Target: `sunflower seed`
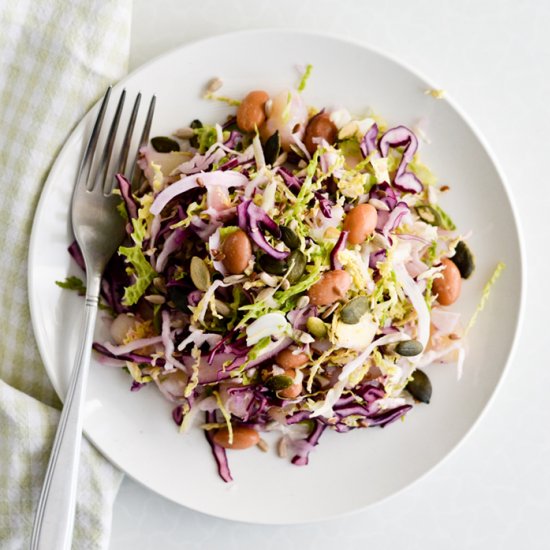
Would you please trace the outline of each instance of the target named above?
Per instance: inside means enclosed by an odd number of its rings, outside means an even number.
[[[174,136],[181,139],[188,139],[192,138],[195,134],[194,130],[192,128],[188,127],[183,127],[173,132]]]
[[[259,277],[265,284],[271,287],[276,287],[278,283],[278,279],[275,277],[265,272],[262,272]]]
[[[210,80],[207,86],[207,93],[213,93],[217,91],[223,86],[223,81],[219,78],[217,77]]]
[[[257,444],[257,447],[263,452],[268,452],[269,448],[269,447],[266,441],[261,438],[260,438]]]
[[[286,439],[284,436],[280,438],[278,442],[277,447],[278,456],[282,458],[286,458],[288,455],[287,444]]]
[[[301,343],[308,344],[312,343],[316,340],[312,337],[312,335],[306,332],[301,332],[303,333],[299,336],[299,340]]]
[[[149,296],[145,296],[145,301],[146,300],[151,303],[157,305],[164,304],[166,301],[165,297],[161,295],[147,295]]]
[[[274,294],[275,293],[275,289],[270,287],[271,288],[266,288],[259,292],[259,293],[256,298],[256,302],[262,302],[266,301],[271,298]]]
[[[333,304],[326,310],[321,314],[321,319],[327,319],[339,306],[339,304],[340,303],[336,302]]]
[[[231,275],[224,278],[224,283],[228,285],[231,285],[236,284],[243,281],[246,277],[243,275],[240,274],[236,275]]]
[[[298,309],[302,309],[307,307],[309,305],[310,299],[307,295],[302,295],[298,300],[296,304],[296,306]]]
[[[217,313],[218,313],[224,317],[229,317],[231,314],[231,310],[229,306],[225,303],[219,299],[215,299],[215,305]]]

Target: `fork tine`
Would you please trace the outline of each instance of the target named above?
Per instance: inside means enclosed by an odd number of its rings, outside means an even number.
[[[141,93],[138,93],[135,100],[134,105],[128,124],[127,129],[121,149],[120,153],[116,172],[121,174],[125,173],[128,156],[132,138],[136,120],[139,109],[141,98]]]
[[[80,165],[76,180],[76,187],[87,181],[89,177],[98,140],[102,125],[112,89],[112,86],[109,86],[105,94],[100,107],[93,129]]]
[[[156,103],[156,97],[154,94],[151,99],[145,123],[133,164],[129,179],[133,189],[137,189],[141,176],[141,170],[138,169],[137,162],[139,155],[139,150],[148,143],[150,131]]]
[[[126,94],[126,90],[123,90],[120,97],[115,114],[107,138],[103,152],[96,174],[95,180],[93,180],[90,187],[90,182],[88,182],[88,188],[91,192],[97,185],[102,185],[104,194],[108,195],[108,191],[112,185],[107,179],[108,172],[111,156],[122,111],[124,104]]]

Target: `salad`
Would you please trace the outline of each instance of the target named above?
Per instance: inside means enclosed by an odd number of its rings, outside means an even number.
[[[212,125],[196,120],[170,137],[156,136],[140,153],[139,163],[144,175],[141,187],[134,191],[123,175],[116,175],[121,197],[120,214],[126,219],[127,237],[107,267],[102,283],[103,307],[110,312],[110,341],[93,343],[101,362],[127,370],[133,392],[154,385],[173,406],[172,418],[182,432],[199,423],[210,445],[222,479],[231,481],[226,449],[267,448],[262,432],[279,432],[278,453],[303,466],[326,429],[338,432],[385,426],[405,416],[417,404],[430,402],[432,387],[424,368],[436,362],[456,362],[460,371],[465,355],[464,333],[459,314],[446,308],[460,298],[461,282],[474,271],[473,256],[453,222],[437,202],[440,195],[448,191],[419,159],[417,134],[403,125],[390,126],[372,112],[358,118],[344,109],[307,106],[301,94],[305,80],[298,87],[274,95],[254,90],[235,102],[233,115]],[[69,248],[75,260],[84,265],[76,244]]]

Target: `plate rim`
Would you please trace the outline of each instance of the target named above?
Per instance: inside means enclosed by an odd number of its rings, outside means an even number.
[[[519,291],[519,305],[513,329],[513,338],[509,353],[491,392],[476,418],[458,441],[436,462],[412,480],[378,500],[359,507],[334,513],[321,513],[312,519],[289,521],[276,521],[244,520],[228,514],[222,515],[210,512],[199,507],[184,504],[156,490],[129,473],[103,449],[84,428],[83,434],[105,459],[134,481],[158,495],[180,506],[214,517],[245,524],[268,525],[294,525],[315,523],[344,517],[359,513],[396,497],[422,480],[449,459],[477,428],[495,399],[516,355],[524,321],[526,302],[526,270],[524,233],[508,180],[497,156],[483,133],[461,106],[446,92],[444,99],[471,131],[485,152],[499,179],[510,207],[518,245],[519,267],[518,271]],[[335,33],[277,27],[261,29],[246,29],[212,35],[187,42],[159,54],[135,68],[112,86],[117,89],[123,87],[126,81],[163,59],[187,48],[209,42],[250,35],[281,34],[326,39],[366,50],[397,66],[426,84],[430,90],[436,88],[430,79],[413,65],[365,41],[349,38]],[[46,360],[46,345],[37,336],[38,299],[32,287],[32,282],[35,278],[35,268],[32,261],[36,253],[38,234],[38,220],[42,214],[48,189],[53,186],[51,176],[57,169],[67,151],[74,146],[78,132],[91,118],[101,102],[100,98],[71,129],[64,144],[56,156],[40,192],[40,197],[33,215],[27,260],[27,289],[32,329],[41,360],[49,380],[62,404],[65,397],[56,383],[51,366]]]

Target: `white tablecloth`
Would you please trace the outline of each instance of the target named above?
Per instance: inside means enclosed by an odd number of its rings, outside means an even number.
[[[284,26],[330,32],[363,41],[396,56],[431,78],[463,107],[488,140],[508,177],[523,229],[527,263],[527,299],[525,321],[517,354],[492,406],[470,436],[442,465],[404,492],[357,515],[320,524],[285,527],[252,526],[215,519],[178,507],[126,478],[115,507],[111,549],[154,549],[233,550],[263,549],[400,548],[430,550],[548,548],[547,525],[550,508],[550,401],[550,366],[546,349],[549,339],[545,321],[550,304],[547,291],[550,273],[548,220],[550,216],[550,175],[546,163],[550,150],[550,3],[542,0],[469,0],[460,2],[427,0],[379,2],[360,0],[166,0],[159,2],[135,0],[131,54],[131,69],[173,47],[201,37],[239,29]]]

